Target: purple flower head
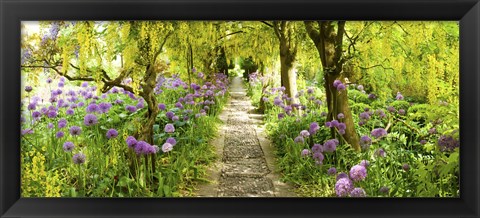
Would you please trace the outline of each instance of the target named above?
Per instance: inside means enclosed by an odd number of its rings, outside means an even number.
[[[59,130],[56,134],[56,138],[60,138],[64,137],[64,132],[60,131]]]
[[[304,142],[304,138],[301,136],[297,136],[294,140],[295,143],[299,144],[303,144]]]
[[[99,108],[97,104],[93,103],[93,104],[88,105],[86,109],[87,114],[88,113],[92,113],[100,111],[99,110]]]
[[[441,136],[440,136],[437,142],[438,142],[438,146],[441,152],[450,152],[454,150],[456,148],[460,146],[460,142],[452,137],[452,136],[443,135]]]
[[[336,89],[340,83],[341,85],[342,83],[340,80],[335,80],[333,83],[333,85]]]
[[[337,144],[338,146],[338,140],[335,139],[331,139],[326,141],[325,142],[323,146],[323,150],[328,153],[334,152],[336,149]]]
[[[301,153],[302,158],[303,157],[307,157],[310,153],[311,152],[307,149],[303,149]]]
[[[372,143],[372,142],[371,138],[366,135],[365,135],[361,137],[360,140],[360,144],[363,150],[368,150],[368,149]]]
[[[344,89],[346,88],[344,84],[340,83],[342,84],[340,84],[336,87],[338,91],[346,90]]]
[[[370,165],[369,161],[367,160],[362,160],[360,163],[360,165],[366,168]]]
[[[112,106],[112,104],[107,102],[103,102],[98,105],[99,109],[100,112],[103,113],[107,113],[110,109]]]
[[[399,92],[397,92],[396,99],[397,100],[403,100],[404,99],[403,95]]]
[[[398,114],[402,115],[406,115],[404,114],[406,113],[404,109],[399,109],[398,112]]]
[[[369,120],[370,118],[370,114],[367,112],[364,112],[360,113],[360,119],[365,120]]]
[[[165,128],[164,129],[165,132],[168,133],[172,133],[176,130],[175,129],[173,124],[166,124]]]
[[[327,170],[327,174],[332,176],[336,174],[337,172],[336,168],[334,167],[332,167]]]
[[[381,128],[377,128],[371,131],[371,135],[376,138],[379,138],[384,136],[388,134],[387,133],[385,129]]]
[[[324,103],[320,100],[315,100],[315,104],[319,105],[319,106],[323,104]],[[326,116],[326,112],[325,115],[321,115],[324,116]]]
[[[172,118],[172,122],[173,120],[174,122],[179,120],[179,117],[177,116],[173,116]]]
[[[331,123],[331,127],[338,127],[339,122],[336,120],[332,120]]]
[[[384,149],[380,148],[375,151],[375,155],[378,157],[386,157],[386,151],[385,153]]]
[[[368,96],[369,99],[376,99],[376,95],[372,93],[371,92]]]
[[[320,128],[317,122],[313,122],[310,124],[309,133],[313,135],[314,134],[320,129]]]
[[[402,169],[407,172],[409,171],[410,167],[408,164],[404,163],[402,166]]]
[[[59,82],[58,85],[58,87],[63,88],[64,86],[64,82]]]
[[[367,171],[365,167],[361,165],[356,165],[352,167],[350,171],[350,178],[354,181],[361,181],[365,179],[367,175]]]
[[[66,110],[66,114],[69,115],[74,115],[74,110],[70,108]]]
[[[426,140],[422,139],[420,142],[421,145],[424,145],[428,142]]]
[[[277,97],[274,99],[274,105],[279,106],[283,103],[283,101]]]
[[[277,115],[278,119],[282,119],[286,116],[285,115],[284,113],[280,113]]]
[[[338,174],[336,178],[337,182],[339,179],[345,178],[349,179],[348,175],[346,173],[342,172]]]
[[[138,102],[136,106],[137,109],[141,109],[144,108],[144,103],[142,102]]]
[[[162,150],[165,154],[166,153],[170,151],[173,150],[173,145],[169,143],[164,143],[162,146]]]
[[[25,89],[26,92],[31,92],[33,90],[31,86],[26,86]]]
[[[118,134],[117,130],[113,129],[109,129],[106,134],[106,136],[108,139],[115,138],[119,135]]]
[[[128,136],[126,140],[126,142],[129,148],[134,148],[137,143],[137,140],[132,136]]]
[[[27,110],[35,110],[36,108],[36,104],[34,103],[30,103],[27,108],[29,109]]]
[[[136,107],[131,105],[127,105],[125,108],[128,112],[132,113],[136,112],[137,108]]]
[[[325,124],[325,126],[330,128],[331,126],[332,128],[332,123],[329,121],[328,120]]]
[[[364,90],[364,86],[362,85],[358,85],[357,88],[358,90],[363,91]]]
[[[86,157],[83,153],[78,153],[74,155],[72,159],[75,164],[81,164],[85,163]]]
[[[80,127],[76,126],[71,126],[73,127],[70,127],[69,131],[72,136],[76,136],[80,135],[82,131]]]
[[[97,117],[93,114],[88,114],[86,115],[85,115],[84,119],[84,123],[86,126],[90,126],[94,125],[98,123],[98,121]]]
[[[147,142],[143,141],[138,141],[135,146],[134,149],[136,154],[139,155],[146,154],[148,153],[148,149],[151,145],[150,146]]]
[[[47,128],[52,129],[54,126],[54,124],[52,123],[48,123],[47,126]]]
[[[436,128],[432,127],[434,128],[429,129],[428,132],[430,134],[436,134],[437,132]]]
[[[338,130],[339,134],[344,135],[345,134],[345,130],[344,129],[340,129]]]
[[[171,137],[167,138],[166,142],[172,144],[170,145],[175,146],[177,142],[176,142],[175,138]]]
[[[321,152],[323,152],[323,146],[320,144],[314,144],[312,147],[312,152],[316,153]]]
[[[310,135],[309,131],[305,130],[303,130],[300,132],[300,136],[301,136],[305,138],[309,137]]]
[[[317,152],[313,154],[313,159],[318,162],[323,163],[324,157],[324,156],[321,152]]]
[[[361,188],[355,188],[350,192],[350,196],[353,197],[366,197],[366,192]]]
[[[159,111],[160,110],[162,111],[166,109],[166,105],[162,103],[158,104]]]
[[[67,123],[68,122],[64,119],[60,119],[62,120],[58,121],[58,128],[62,128],[66,127]]]
[[[337,128],[340,130],[345,130],[346,128],[346,124],[344,123],[338,123]]]
[[[353,183],[350,179],[346,178],[340,178],[342,179],[338,179],[335,185],[335,191],[337,196],[340,197],[345,197],[349,195],[349,194],[353,189],[354,188]]]
[[[168,119],[172,119],[175,115],[172,111],[168,111],[167,113],[166,111],[166,116]]]
[[[47,78],[46,82],[49,84],[52,83],[52,79],[51,78]]]
[[[74,148],[75,147],[73,143],[68,141],[69,142],[65,142],[63,145],[63,150],[66,152],[71,152]]]
[[[343,113],[339,113],[337,116],[338,119],[343,119],[344,118],[344,114]]]
[[[21,135],[32,134],[34,133],[34,130],[30,128],[30,129],[21,130]]]
[[[49,118],[53,118],[57,117],[58,113],[57,115],[57,111],[53,110],[49,110],[47,113],[47,115]]]

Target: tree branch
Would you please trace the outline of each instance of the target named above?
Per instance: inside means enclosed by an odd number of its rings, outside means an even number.
[[[266,25],[272,28],[274,28],[274,25],[271,24],[265,21],[259,21]]]

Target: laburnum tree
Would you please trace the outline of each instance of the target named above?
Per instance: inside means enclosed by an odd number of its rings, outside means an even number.
[[[137,134],[138,138],[149,143],[153,143],[153,127],[158,111],[157,104],[154,94],[155,82],[157,77],[167,66],[158,58],[164,51],[164,46],[172,35],[177,25],[173,22],[159,22],[153,21],[137,22],[131,21],[109,22],[78,21],[80,22],[51,22],[48,30],[38,43],[24,49],[30,52],[28,61],[22,61],[21,69],[27,72],[33,68],[40,68],[51,71],[72,81],[93,81],[98,86],[98,90],[104,93],[114,87],[120,87],[127,91],[143,98],[148,106],[144,124]]]
[[[347,143],[351,145],[355,150],[359,151],[360,149],[358,134],[356,132],[351,110],[349,106],[347,89],[343,85],[343,88],[339,88],[337,84],[333,84],[337,80],[345,84],[345,77],[342,73],[344,64],[347,59],[343,54],[343,43],[345,31],[345,21],[305,21],[304,23],[309,37],[312,39],[319,54],[321,63],[322,63],[324,75],[324,85],[326,96],[328,111],[328,120],[336,119],[337,114],[341,113],[345,114],[343,120],[346,125],[345,133],[343,137]]]

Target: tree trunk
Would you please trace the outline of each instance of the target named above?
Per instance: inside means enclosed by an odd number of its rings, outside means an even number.
[[[279,45],[280,52],[281,72],[281,85],[285,87],[285,93],[293,100],[289,103],[296,103],[298,99],[294,98],[297,92],[296,77],[295,71],[294,73],[293,68],[295,62],[296,52],[296,45],[293,45],[294,41],[292,38],[293,27],[286,23],[288,21],[281,21],[280,23],[278,22],[274,22],[276,34],[280,42]]]
[[[342,120],[346,126],[345,134],[343,136],[346,142],[351,145],[354,149],[358,151],[360,150],[359,139],[356,133],[352,115],[348,102],[348,94],[347,90],[338,91],[333,85],[334,80],[339,80],[343,83],[345,83],[344,77],[342,76],[343,64],[342,56],[344,28],[345,22],[343,21],[339,21],[336,26],[333,21],[317,21],[318,27],[314,27],[314,21],[305,21],[305,26],[309,36],[313,41],[319,53],[324,72],[325,85],[327,100],[328,112],[329,110],[328,120],[337,119],[337,113],[344,113],[344,119]],[[332,133],[333,137],[335,134],[333,131]],[[335,26],[337,31],[335,33]]]

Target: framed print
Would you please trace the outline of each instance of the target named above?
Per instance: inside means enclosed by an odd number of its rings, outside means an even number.
[[[1,106],[0,111],[1,217],[105,216],[112,217],[226,216],[245,217],[279,216],[294,217],[369,217],[373,216],[404,217],[478,217],[478,201],[479,52],[480,6],[478,1],[298,1],[98,1],[1,1]]]

